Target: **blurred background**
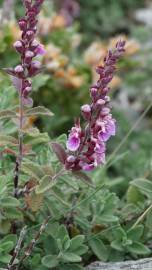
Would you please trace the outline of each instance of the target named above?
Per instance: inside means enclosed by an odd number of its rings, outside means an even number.
[[[125,193],[129,181],[135,178],[146,177],[150,179],[152,171],[152,137],[151,133],[152,121],[152,111],[150,103],[152,102],[152,1],[140,0],[119,0],[115,1],[111,0],[46,0],[39,18],[38,38],[45,46],[47,53],[41,60],[44,67],[44,72],[34,79],[33,86],[33,93],[34,105],[44,105],[53,111],[55,115],[51,120],[47,118],[30,118],[29,126],[33,124],[38,126],[42,132],[47,131],[52,139],[64,133],[67,133],[73,123],[74,118],[80,114],[80,106],[89,101],[89,87],[96,79],[95,67],[101,62],[108,48],[115,45],[117,39],[122,38],[126,39],[127,43],[125,56],[119,63],[117,70],[117,74],[114,78],[111,84],[112,89],[111,93],[114,116],[117,120],[118,129],[116,138],[112,138],[108,146],[108,154],[114,153],[110,160],[106,174],[112,189],[121,196]],[[20,33],[17,24],[17,18],[23,15],[22,1],[18,0],[0,0],[0,69],[3,67],[11,67],[19,63],[19,57],[14,50],[12,45],[15,40],[20,38]],[[17,95],[10,82],[9,78],[0,70],[0,109],[11,106],[17,102]],[[9,133],[13,132],[7,122],[5,124]],[[99,175],[105,173],[100,170]],[[5,127],[0,126],[0,131]],[[123,146],[119,149],[120,143]]]

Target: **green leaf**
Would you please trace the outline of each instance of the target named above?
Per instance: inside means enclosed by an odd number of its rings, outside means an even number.
[[[127,201],[128,203],[132,203],[137,204],[139,202],[144,200],[144,198],[143,193],[142,195],[138,188],[134,186],[130,186],[127,191],[126,197],[127,195]]]
[[[115,228],[113,231],[113,234],[116,239],[121,241],[124,237],[127,237],[126,233],[121,227],[117,227],[119,228]]]
[[[0,233],[3,234],[9,233],[11,226],[11,224],[9,220],[7,219],[3,219],[5,220],[1,220],[0,223]]]
[[[132,245],[128,246],[127,247],[128,251],[132,253],[134,253],[140,255],[146,255],[150,254],[150,249],[146,247],[146,246],[141,243],[137,242],[134,242]]]
[[[18,142],[14,137],[5,135],[6,134],[0,134],[0,146],[5,146],[9,145],[10,146],[17,146],[18,144]]]
[[[70,251],[75,251],[77,249],[83,244],[85,237],[84,235],[79,235],[71,239],[70,246]]]
[[[132,185],[138,188],[139,188],[139,190],[151,200],[152,200],[152,182],[150,180],[144,179],[136,179],[132,181],[131,184]]]
[[[38,115],[47,116],[53,116],[54,114],[48,109],[42,106],[37,106],[39,107],[35,107],[30,109],[25,112],[25,116],[34,116]]]
[[[14,207],[18,207],[20,204],[19,200],[15,199],[17,198],[9,197],[3,197],[5,198],[1,198],[0,201],[0,206],[4,208],[9,208],[12,207],[10,208]]]
[[[12,118],[10,119],[15,118],[17,117],[16,113],[12,110],[4,110],[0,111],[0,120],[7,119],[8,118]]]
[[[64,225],[61,225],[58,230],[57,238],[61,239],[62,242],[65,242],[63,241],[66,235],[67,237],[68,235],[69,240],[70,239],[66,228]]]
[[[10,234],[4,237],[3,238],[1,241],[1,242],[5,242],[9,241],[13,242],[14,246],[16,244],[17,240],[17,235],[13,234]]]
[[[47,133],[39,133],[35,132],[37,133],[33,132],[35,133],[27,133],[25,138],[24,139],[24,143],[29,144],[33,146],[38,144],[47,143],[51,140],[50,139]]]
[[[0,262],[4,263],[5,264],[9,263],[9,262],[12,257],[11,255],[7,254],[0,254]]]
[[[124,249],[120,240],[115,240],[111,242],[111,247],[116,250],[121,252],[125,250]]]
[[[5,217],[9,219],[15,219],[22,220],[23,218],[22,212],[19,210],[13,207],[14,208],[6,208],[5,211]]]
[[[70,249],[69,248],[70,253],[71,251],[76,253],[77,255],[81,255],[85,254],[88,250],[88,247],[86,245],[82,245],[80,246],[76,249],[74,251]]]
[[[99,260],[103,261],[107,261],[109,253],[108,254],[108,250],[107,248],[102,241],[103,240],[101,240],[97,238],[91,238],[93,239],[89,240],[89,245],[91,248],[93,252],[97,257]]]
[[[57,256],[52,255],[48,255],[42,258],[42,264],[48,268],[49,268],[49,269],[57,266],[59,262],[59,259],[58,261]]]
[[[45,192],[52,188],[56,183],[56,181],[53,181],[51,176],[49,175],[44,176],[40,181],[39,184],[36,188],[36,194],[40,194]]]
[[[31,177],[36,178],[38,180],[39,180],[44,176],[44,172],[43,171],[40,167],[40,165],[38,165],[32,162],[23,162],[22,165],[21,169],[22,171],[23,172],[27,174]]]
[[[79,256],[74,253],[70,252],[65,252],[67,253],[63,253],[62,258],[64,261],[71,262],[81,262],[81,260],[82,260],[80,256]]]
[[[113,222],[117,222],[118,221],[118,217],[111,214],[112,215],[108,214],[104,214],[102,215],[101,213],[101,220],[104,222],[108,223]]]
[[[7,181],[6,176],[0,176],[0,194],[4,195],[5,191],[7,190],[6,181]]]
[[[68,248],[69,250],[70,244],[70,240],[68,235],[64,235],[66,236],[64,237],[62,245],[63,245],[63,249],[65,252]]]
[[[144,226],[143,225],[139,225],[134,228],[129,230],[128,230],[127,234],[127,238],[128,238],[134,241],[138,241],[141,237],[143,234]]]
[[[55,255],[59,253],[59,250],[57,245],[56,238],[55,240],[52,236],[48,235],[47,236],[44,241],[44,244],[45,254],[50,254]]]
[[[13,248],[14,247],[14,243],[10,241],[7,242],[1,243],[0,244],[0,249],[6,253],[9,253]]]

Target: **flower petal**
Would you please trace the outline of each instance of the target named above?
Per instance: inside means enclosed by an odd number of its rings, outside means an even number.
[[[67,142],[67,148],[71,151],[77,151],[80,145],[80,138],[78,136],[72,135],[70,136],[69,137],[69,138]]]

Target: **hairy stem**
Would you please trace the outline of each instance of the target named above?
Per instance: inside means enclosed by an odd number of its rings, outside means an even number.
[[[35,234],[35,237],[34,237],[26,248],[24,254],[19,263],[17,267],[17,270],[19,270],[22,264],[31,254],[35,245],[39,239],[41,235],[46,228],[51,217],[52,216],[48,216],[44,221],[40,227],[39,231]]]
[[[20,91],[19,98],[19,130],[18,134],[19,148],[19,153],[17,158],[16,159],[16,163],[14,177],[14,197],[18,198],[18,190],[19,178],[20,170],[22,162],[23,156],[23,130],[22,132],[23,126],[23,105],[22,90],[22,86]]]
[[[13,255],[8,265],[8,268],[6,269],[11,270],[15,267],[14,266],[15,260],[17,259],[21,246],[22,243],[26,233],[26,226],[21,230],[20,234],[17,244],[14,250]]]

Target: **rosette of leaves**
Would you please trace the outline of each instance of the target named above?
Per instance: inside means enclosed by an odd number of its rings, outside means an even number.
[[[52,231],[50,231],[50,235],[45,238],[44,241],[45,254],[46,254],[42,259],[42,264],[46,267],[50,269],[57,267],[57,269],[63,270],[72,269],[79,270],[83,269],[79,264],[82,260],[82,255],[83,255],[87,252],[88,248],[86,244],[84,244],[85,236],[83,235],[78,235],[70,239],[69,235],[65,226],[64,225],[60,225],[52,235]]]
[[[142,243],[142,237],[144,233],[144,226],[142,225],[138,225],[135,227],[133,227],[127,230],[125,230],[121,227],[118,228],[113,231],[113,234],[115,238],[116,239],[111,242],[111,247],[121,253],[129,253],[135,255],[146,255],[150,254],[151,251],[150,250],[147,246]]]

